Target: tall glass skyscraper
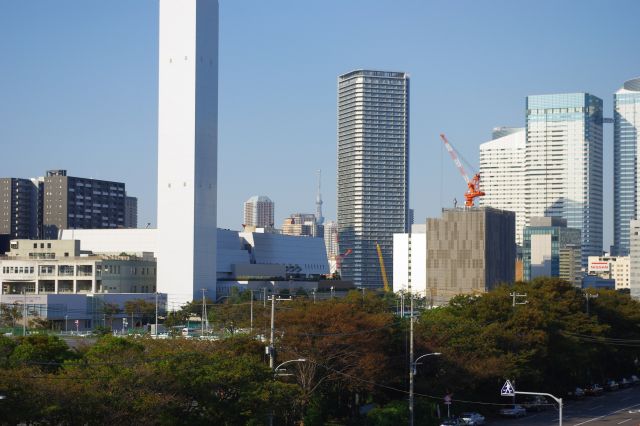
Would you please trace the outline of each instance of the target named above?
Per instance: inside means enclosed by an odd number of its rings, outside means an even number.
[[[603,240],[603,133],[602,100],[587,93],[540,95],[527,97],[526,108],[527,109],[524,189],[526,226],[532,217],[554,216],[566,219],[568,228],[581,229],[582,253],[582,266],[587,267],[588,256],[601,256]]]
[[[406,233],[408,224],[409,158],[409,77],[407,73],[364,70],[358,70],[339,76],[338,82],[338,219],[340,248],[342,252],[351,249],[351,253],[342,262],[342,277],[353,281],[357,287],[382,288],[383,282],[376,249],[376,243],[380,244],[389,280],[393,278],[392,261],[393,233]]]
[[[640,77],[625,82],[622,88],[614,94],[614,230],[614,245],[612,250],[614,255],[628,255],[630,248],[630,221],[636,219],[639,205],[638,198],[640,196],[638,180],[640,176],[636,160],[638,143],[640,134]]]

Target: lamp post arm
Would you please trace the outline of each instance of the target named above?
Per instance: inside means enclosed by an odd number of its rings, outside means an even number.
[[[436,353],[431,353],[422,355],[414,360],[414,365],[416,365],[419,360],[425,357],[430,356],[438,356],[442,354],[438,352],[434,352]]]

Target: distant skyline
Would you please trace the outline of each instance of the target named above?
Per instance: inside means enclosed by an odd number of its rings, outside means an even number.
[[[441,206],[450,206],[454,197],[460,199],[466,187],[442,147],[437,134],[444,132],[462,155],[477,166],[480,143],[490,140],[493,126],[524,126],[526,95],[588,91],[604,100],[604,115],[611,118],[613,93],[628,79],[640,76],[640,57],[636,53],[640,38],[637,28],[640,1],[539,1],[533,4],[503,0],[487,1],[325,1],[321,2],[220,0],[218,226],[239,230],[242,221],[244,200],[255,194],[266,194],[275,202],[275,223],[294,212],[315,212],[316,170],[323,169],[323,208],[327,221],[336,219],[336,95],[338,75],[362,68],[403,71],[411,74],[410,161],[410,206],[415,209],[416,224],[428,217],[439,217]],[[69,175],[125,182],[128,194],[139,198],[139,225],[156,224],[158,0],[61,1],[49,2],[6,0],[0,3],[0,94],[0,145],[3,149],[1,177],[36,177],[51,169],[68,169]],[[604,248],[612,244],[612,124],[604,126]]]

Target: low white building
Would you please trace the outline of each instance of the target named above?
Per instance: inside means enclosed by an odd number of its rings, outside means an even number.
[[[141,257],[130,255],[97,255],[80,251],[80,241],[74,240],[11,240],[10,251],[0,259],[0,294],[52,294],[69,293],[73,294],[116,293],[152,293],[156,291],[156,261],[151,254]]]
[[[426,268],[427,262],[427,249],[426,224],[418,224],[411,227],[411,233],[399,233],[393,235],[393,292],[408,291],[410,287],[412,292],[424,296],[426,295],[427,285],[427,272]]]
[[[221,291],[216,297],[225,296],[231,287],[248,288],[235,282],[254,280],[266,282],[292,280],[316,281],[330,272],[324,239],[277,234],[261,228],[250,231],[238,231],[222,229],[217,229],[217,285]],[[157,229],[110,229],[108,230],[63,230],[60,236],[61,240],[80,240],[80,251],[108,254],[114,256],[123,253],[134,256],[146,256],[157,252]],[[166,289],[159,287],[158,291],[166,293]]]
[[[602,278],[615,280],[615,290],[630,289],[630,256],[609,256],[605,257],[589,256],[588,261],[588,274],[598,276]]]

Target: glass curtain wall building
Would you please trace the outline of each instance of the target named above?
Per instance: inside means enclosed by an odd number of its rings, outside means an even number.
[[[613,166],[614,174],[614,246],[612,251],[614,255],[625,256],[629,254],[630,246],[630,221],[636,219],[638,202],[638,181],[639,177],[636,158],[638,138],[640,133],[640,77],[625,82],[622,88],[614,94],[614,162]]]
[[[375,243],[380,244],[389,280],[393,277],[392,263],[393,234],[407,232],[408,214],[409,164],[409,77],[407,73],[364,70],[357,70],[338,77],[338,219],[340,248],[344,251],[351,249],[352,253],[342,261],[342,277],[353,281],[357,287],[379,288],[384,286]]]
[[[526,106],[527,111],[525,161],[525,183],[524,187],[526,224],[529,225],[532,217],[552,216],[566,218],[568,227],[579,229],[582,234],[582,266],[587,267],[588,257],[601,255],[603,239],[603,135],[602,100],[587,93],[540,95],[527,97]]]

